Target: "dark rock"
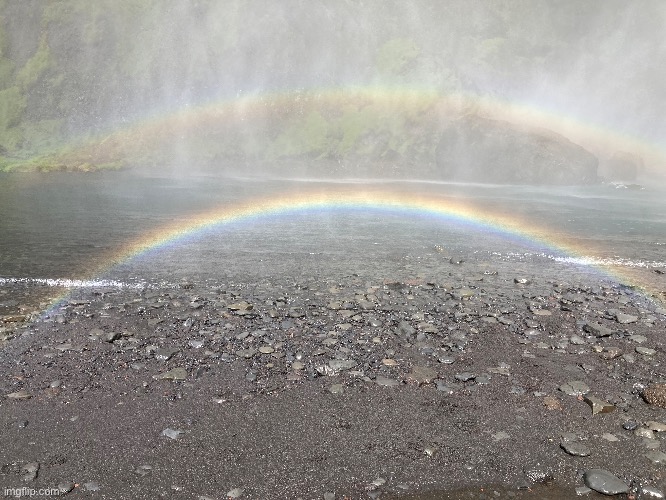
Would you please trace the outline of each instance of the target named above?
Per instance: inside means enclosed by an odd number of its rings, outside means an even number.
[[[447,180],[511,184],[536,184],[559,185],[589,184],[598,182],[597,174],[598,160],[593,154],[562,136],[546,129],[523,128],[505,121],[493,120],[474,115],[468,115],[450,124],[442,133],[436,151],[436,161],[440,176]]]
[[[634,154],[626,152],[619,151],[614,153],[612,157],[603,165],[603,173],[610,181],[635,181],[639,172],[643,170],[644,166],[642,158]]]
[[[586,485],[593,490],[606,495],[616,495],[629,492],[629,486],[610,472],[603,469],[590,469],[584,472],[583,479]]]

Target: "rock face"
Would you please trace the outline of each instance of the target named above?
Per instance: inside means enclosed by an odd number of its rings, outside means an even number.
[[[468,115],[453,122],[443,130],[436,152],[436,160],[439,173],[445,180],[508,184],[534,184],[557,185],[591,184],[598,182],[597,172],[598,160],[593,154],[558,134],[544,129],[525,129],[504,121],[487,119],[474,115]]]
[[[604,174],[612,181],[635,181],[638,174],[644,167],[642,158],[634,154],[618,151],[606,162]]]

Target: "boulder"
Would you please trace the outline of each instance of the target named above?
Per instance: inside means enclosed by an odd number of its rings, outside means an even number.
[[[614,153],[612,157],[605,163],[604,174],[611,181],[635,181],[638,175],[644,168],[644,164],[642,159],[640,156],[626,152],[619,151]]]
[[[562,185],[590,184],[599,182],[597,175],[598,159],[593,154],[559,134],[540,128],[524,128],[505,121],[488,119],[475,115],[468,115],[453,122],[442,131],[436,150],[436,161],[439,175],[446,180],[506,184],[529,184]]]

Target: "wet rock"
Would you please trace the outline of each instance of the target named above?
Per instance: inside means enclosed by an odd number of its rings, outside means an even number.
[[[575,456],[585,457],[590,455],[590,449],[584,444],[580,442],[573,441],[561,441],[560,446],[566,453],[570,455]]]
[[[612,330],[598,323],[594,322],[590,322],[584,324],[583,329],[584,331],[593,335],[597,337],[606,337],[612,335]]]
[[[639,425],[636,421],[630,420],[625,422],[622,425],[623,429],[630,431],[632,431],[636,430],[639,426]]]
[[[583,478],[585,485],[593,490],[606,495],[616,495],[629,492],[629,485],[608,471],[603,469],[590,469],[584,472]]]
[[[560,386],[559,390],[570,396],[576,396],[583,395],[591,391],[588,385],[581,381],[570,381]]]
[[[615,408],[613,405],[594,396],[585,396],[584,401],[591,407],[593,415],[600,413],[608,413],[613,412]]]
[[[665,496],[663,491],[653,486],[645,485],[640,485],[637,489],[636,493],[639,500],[658,499],[664,499]]]
[[[636,352],[642,355],[647,356],[653,356],[658,352],[654,349],[641,346],[637,346],[635,349]]]
[[[648,404],[662,408],[666,408],[666,384],[660,383],[658,384],[652,384],[645,388],[642,393],[642,397]]]

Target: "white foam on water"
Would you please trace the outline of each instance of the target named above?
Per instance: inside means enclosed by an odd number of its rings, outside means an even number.
[[[634,260],[625,258],[617,257],[573,256],[561,256],[544,253],[532,253],[528,252],[522,253],[508,252],[510,253],[492,252],[494,256],[522,259],[535,257],[539,258],[543,258],[561,263],[585,266],[600,266],[619,267],[642,268],[646,269],[659,268],[666,268],[666,262],[660,261],[654,261]]]
[[[145,289],[148,285],[145,283],[130,283],[114,280],[101,279],[87,280],[64,278],[14,278],[0,277],[0,285],[7,284],[29,284],[67,288],[107,288],[130,289]]]

